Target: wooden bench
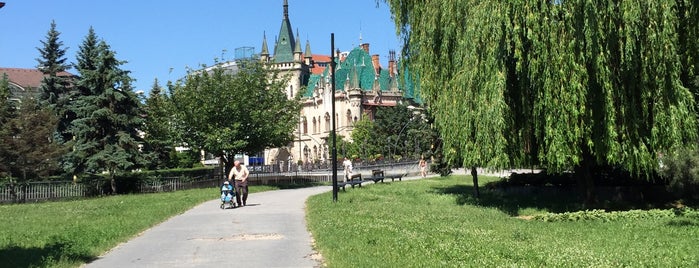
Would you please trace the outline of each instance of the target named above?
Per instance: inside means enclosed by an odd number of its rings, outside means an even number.
[[[390,178],[393,182],[395,179],[399,179],[397,180],[402,181],[402,177],[406,175],[407,174],[389,174],[384,176],[386,178]]]
[[[374,183],[383,182],[384,182],[384,171],[383,171],[380,169],[374,169],[376,170],[372,170],[372,176],[366,179],[368,180],[366,181],[370,180],[374,182]]]
[[[355,186],[355,185],[359,185],[359,187],[361,187],[363,182],[361,174],[353,174],[347,182],[338,182],[338,187],[345,191],[345,189],[346,185],[350,185],[353,189]]]

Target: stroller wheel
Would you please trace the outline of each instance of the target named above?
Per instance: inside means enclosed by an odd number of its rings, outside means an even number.
[[[221,209],[224,209],[225,208],[225,204],[223,202],[220,206]]]

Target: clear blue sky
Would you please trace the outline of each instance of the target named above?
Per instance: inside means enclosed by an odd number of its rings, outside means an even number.
[[[35,68],[39,54],[36,48],[40,46],[54,19],[70,63],[76,62],[75,54],[91,25],[99,37],[107,42],[116,53],[118,59],[128,61],[122,68],[131,71],[131,77],[137,80],[134,85],[137,90],[149,91],[156,77],[163,87],[168,80],[173,81],[185,75],[186,67],[195,68],[201,64],[211,65],[215,58],[233,59],[235,48],[250,46],[259,54],[264,33],[266,33],[268,45],[271,53],[283,19],[283,0],[214,0],[194,1],[132,0],[112,1],[90,0],[0,0],[7,3],[0,11],[0,67],[15,68]],[[371,54],[379,54],[382,66],[387,66],[388,50],[400,51],[401,42],[397,36],[388,6],[381,0],[377,8],[376,0],[323,1],[317,0],[289,0],[289,17],[294,31],[298,30],[304,49],[306,40],[310,41],[313,54],[330,54],[330,34],[335,33],[335,47],[343,51],[348,51],[359,44],[360,33],[363,42],[370,43]],[[76,73],[72,68],[69,72]]]

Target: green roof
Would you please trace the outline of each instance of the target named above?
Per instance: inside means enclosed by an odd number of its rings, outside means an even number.
[[[372,63],[371,56],[359,46],[351,51],[343,62],[337,65],[335,86],[337,90],[344,91],[344,86],[347,81],[354,81],[354,75],[357,75],[360,88],[364,91],[372,91],[375,78],[375,72]],[[397,87],[402,90],[404,98],[411,99],[418,103],[422,103],[418,90],[415,89],[417,83],[414,83],[412,78],[407,69],[397,75],[398,80],[393,82],[387,69],[381,69],[378,78],[381,92],[391,91],[391,84],[395,82]],[[324,83],[321,79],[328,76],[330,68],[326,68],[321,75],[315,74],[310,76],[304,97],[312,97],[317,84]],[[334,60],[338,63],[338,58]]]
[[[294,58],[293,57],[294,48],[296,44],[290,22],[288,18],[289,17],[285,17],[282,22],[275,46],[274,57],[274,62],[292,62]]]

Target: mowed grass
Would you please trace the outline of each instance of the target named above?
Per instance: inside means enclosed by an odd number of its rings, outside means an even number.
[[[126,241],[147,229],[173,216],[180,214],[202,202],[217,199],[220,194],[218,188],[211,188],[152,194],[108,196],[99,198],[68,201],[10,205],[0,205],[0,267],[75,267],[92,260],[122,242]],[[250,193],[278,189],[277,187],[263,186],[250,186]]]
[[[550,222],[522,219],[521,214],[537,214],[547,212],[559,212],[565,207],[577,207],[570,198],[512,197],[481,189],[482,198],[478,201],[472,197],[471,176],[452,176],[448,177],[372,185],[340,192],[337,203],[332,203],[331,192],[311,197],[307,202],[309,228],[313,235],[316,245],[329,267],[699,267],[699,217],[681,216],[631,219],[627,218],[610,221],[596,220]],[[497,179],[482,177],[481,183]]]

